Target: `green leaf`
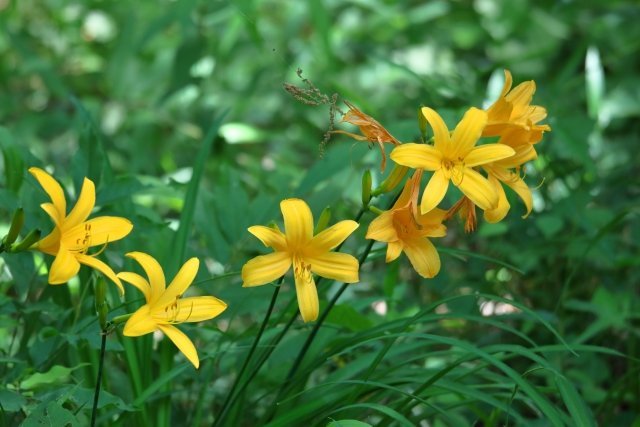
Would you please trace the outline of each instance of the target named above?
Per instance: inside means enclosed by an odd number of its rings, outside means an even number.
[[[594,427],[597,425],[593,414],[577,391],[572,383],[566,378],[562,376],[556,376],[555,380],[559,391],[566,406],[570,413],[575,425],[587,427]]]
[[[344,327],[351,331],[359,331],[367,329],[371,327],[372,323],[369,319],[358,312],[350,305],[346,304],[334,306],[327,318],[327,322],[336,324]]]
[[[68,382],[71,373],[74,369],[58,365],[55,365],[48,371],[44,373],[35,373],[20,382],[20,388],[24,390],[32,390],[54,385],[62,384]]]
[[[63,407],[61,402],[52,401],[50,402],[44,402],[36,407],[23,422],[22,427],[40,427],[45,426],[68,427],[78,427],[82,425],[73,413]]]

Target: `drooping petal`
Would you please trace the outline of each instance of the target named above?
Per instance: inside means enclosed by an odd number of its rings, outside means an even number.
[[[533,203],[531,191],[522,178],[513,173],[513,178],[503,182],[516,192],[525,205],[526,209],[526,214],[521,218],[526,218],[530,214],[532,210],[532,203]]]
[[[288,271],[291,266],[292,261],[290,255],[286,252],[276,252],[256,257],[245,263],[242,270],[243,287],[250,287],[262,285],[272,282],[283,276]]]
[[[432,128],[434,133],[434,145],[437,150],[442,153],[447,154],[451,148],[451,139],[449,131],[442,117],[434,110],[427,107],[422,107],[421,112]]]
[[[287,246],[286,237],[281,231],[275,229],[270,227],[263,226],[257,225],[259,226],[253,226],[248,228],[248,231],[256,237],[267,247],[273,248],[277,251],[285,251]]]
[[[483,210],[496,208],[498,201],[498,197],[492,185],[478,172],[470,168],[465,168],[460,182],[455,182],[459,188],[472,202]]]
[[[333,249],[349,237],[359,226],[357,222],[350,220],[343,220],[327,228],[312,238],[311,242],[305,252],[319,253],[323,253]]]
[[[403,245],[400,241],[396,241],[394,242],[389,242],[387,248],[385,261],[388,263],[393,261],[398,258],[401,253],[403,249]]]
[[[159,307],[151,312],[155,321],[159,323],[171,323],[198,322],[208,320],[217,316],[225,310],[227,306],[224,302],[212,296],[200,296],[178,299],[175,303],[163,308]]]
[[[505,79],[503,87],[499,98],[504,98],[511,88],[513,82],[512,75],[509,70],[504,69]]]
[[[366,239],[370,239],[383,242],[390,242],[398,240],[398,236],[393,223],[393,211],[389,210],[382,213],[370,223],[366,236]]]
[[[483,110],[472,107],[465,114],[460,122],[456,127],[453,133],[451,142],[452,146],[452,152],[444,156],[452,159],[465,158],[473,148],[480,137],[484,129],[487,122],[487,113]]]
[[[176,346],[194,366],[197,370],[199,367],[199,359],[196,348],[193,343],[188,337],[187,335],[172,325],[158,325],[158,327]]]
[[[64,229],[70,229],[83,222],[86,220],[93,209],[95,205],[95,187],[93,182],[85,177],[80,194],[76,203],[67,217],[64,224]]]
[[[445,177],[443,170],[437,170],[433,175],[429,181],[424,191],[421,202],[421,213],[424,214],[432,210],[442,201],[446,194],[449,183],[449,179]]]
[[[483,215],[486,221],[490,223],[496,223],[502,220],[507,214],[510,208],[510,205],[507,199],[503,188],[499,181],[493,176],[490,174],[488,179],[494,188],[498,196],[498,202],[497,206],[493,209],[485,210]]]
[[[42,203],[40,206],[49,216],[57,227],[61,227],[65,220],[64,215],[60,216],[58,209],[51,203]]]
[[[285,199],[280,204],[281,209],[284,220],[286,237],[289,249],[294,250],[303,246],[313,237],[313,217],[310,208],[303,200],[297,199]]]
[[[124,293],[124,288],[120,280],[116,275],[114,271],[105,263],[95,257],[82,254],[76,254],[76,259],[81,263],[97,270],[107,277],[117,285],[122,296]]]
[[[396,147],[392,151],[390,155],[392,160],[398,164],[412,168],[416,168],[433,171],[441,168],[442,160],[442,153],[434,146],[423,144],[407,143]]]
[[[53,285],[58,284],[63,284],[76,275],[79,271],[80,265],[72,253],[64,247],[60,247],[60,248],[51,266],[49,273],[49,283]]]
[[[149,281],[151,291],[149,304],[155,302],[165,290],[166,283],[164,273],[161,266],[159,264],[153,257],[145,253],[139,252],[131,252],[126,254],[126,256],[133,259],[138,262],[143,269],[144,269]]]
[[[515,154],[515,150],[510,146],[503,144],[486,144],[473,148],[464,159],[465,166],[472,167],[500,160],[508,158]]]
[[[182,266],[170,284],[158,299],[153,304],[161,307],[181,297],[192,283],[196,276],[199,266],[199,261],[197,257],[192,257],[186,262]]]
[[[438,274],[440,267],[440,260],[439,255],[434,245],[426,238],[414,239],[404,243],[404,250],[412,265],[416,272],[421,276],[425,278],[431,278]]]
[[[354,283],[359,281],[358,272],[359,268],[359,264],[356,258],[349,254],[334,252],[326,252],[324,254],[304,259],[305,263],[310,264],[311,271],[316,274],[323,277],[347,283]]]
[[[118,278],[134,286],[143,293],[146,301],[149,302],[151,295],[151,290],[150,285],[146,279],[139,275],[135,273],[129,272],[121,272],[117,274]]]
[[[152,332],[159,328],[158,326],[152,318],[150,314],[150,307],[146,304],[139,308],[126,322],[122,333],[126,336],[141,336]]]
[[[317,291],[311,272],[308,267],[302,262],[296,262],[294,268],[294,275],[297,299],[300,312],[304,322],[309,322],[317,319],[319,311],[319,303]]]
[[[122,239],[131,232],[133,225],[128,219],[120,217],[101,216],[79,224],[74,227],[67,230],[63,231],[63,243],[70,248],[78,250],[84,250],[89,247],[101,245]]]
[[[55,179],[42,169],[35,167],[30,167],[29,171],[39,183],[50,198],[53,204],[58,212],[58,216],[64,218],[66,215],[66,202],[64,192],[61,186]]]

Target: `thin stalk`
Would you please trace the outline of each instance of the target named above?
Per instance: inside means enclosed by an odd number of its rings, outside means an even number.
[[[284,277],[283,275],[278,281],[275,287],[266,315],[248,353],[232,387],[223,404],[220,416],[216,418],[213,425],[214,427],[218,425],[220,421],[222,421],[228,411],[228,406],[243,375],[255,351],[268,323],[276,302]]]
[[[97,409],[99,400],[99,396],[101,388],[102,377],[106,346],[106,341],[107,335],[106,331],[101,331],[101,343],[99,363],[96,384],[94,395],[93,406],[92,408],[91,427],[94,427],[96,422],[97,416]]]
[[[267,349],[260,359],[258,361],[255,368],[252,371],[247,379],[240,388],[236,394],[232,399],[227,409],[227,411],[232,408],[235,403],[260,370],[262,366],[270,356],[284,336],[288,331],[297,317],[299,316],[297,310],[291,317],[287,323],[284,328],[280,333],[267,347]]]

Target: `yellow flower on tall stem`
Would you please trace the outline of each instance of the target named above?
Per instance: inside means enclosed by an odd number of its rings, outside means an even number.
[[[309,207],[302,199],[286,199],[281,202],[280,206],[284,220],[285,232],[265,226],[250,226],[248,231],[260,240],[265,246],[273,248],[275,252],[251,259],[242,268],[243,287],[250,287],[262,285],[272,282],[286,274],[292,266],[299,308],[304,322],[316,320],[319,312],[319,304],[317,290],[312,274],[347,283],[359,282],[359,263],[352,255],[330,251],[343,242],[358,226],[357,222],[350,220],[341,221],[314,236],[313,216]]]
[[[212,296],[202,296],[182,298],[182,296],[192,283],[197,273],[200,261],[196,258],[191,258],[184,264],[167,288],[164,273],[158,262],[150,255],[140,252],[132,252],[125,255],[138,262],[145,271],[148,280],[135,273],[129,272],[120,272],[118,277],[139,289],[145,297],[146,304],[139,308],[126,322],[123,333],[126,336],[140,336],[159,330],[163,332],[178,348],[197,369],[199,365],[199,359],[196,348],[190,338],[173,325],[186,322],[198,322],[208,320],[217,316],[225,310],[227,306],[224,302]]]
[[[55,224],[54,230],[48,235],[31,247],[55,257],[50,269],[48,280],[50,284],[61,284],[66,282],[78,273],[81,263],[99,271],[115,283],[119,288],[120,292],[124,293],[123,286],[112,269],[106,264],[87,252],[90,247],[103,246],[111,242],[121,239],[130,233],[133,227],[130,221],[123,217],[102,216],[87,220],[95,204],[95,187],[92,181],[85,178],[76,204],[67,216],[66,209],[66,201],[63,189],[57,181],[45,171],[36,167],[28,169],[51,199],[51,203],[45,203],[41,204],[42,209],[49,215]]]
[[[407,182],[399,198],[391,209],[383,212],[372,221],[367,232],[366,238],[388,243],[386,255],[386,263],[390,262],[398,258],[400,253],[404,251],[416,272],[422,277],[431,278],[438,274],[440,267],[440,258],[435,246],[430,242],[429,237],[442,237],[446,235],[446,228],[442,223],[447,211],[436,208],[424,214],[417,214],[417,200],[422,173],[419,169]]]
[[[552,130],[548,124],[541,125],[536,124],[546,118],[547,112],[545,108],[540,106],[530,105],[536,86],[534,81],[523,82],[511,90],[513,80],[510,72],[505,69],[505,82],[501,93],[498,99],[486,110],[488,115],[488,122],[482,134],[483,137],[496,136],[505,136],[509,135],[509,139],[533,144],[541,140],[544,132]]]
[[[475,146],[487,122],[487,112],[471,107],[451,135],[441,116],[431,108],[423,107],[421,112],[434,130],[434,145],[409,143],[396,147],[391,153],[392,160],[401,165],[434,172],[424,191],[421,203],[421,212],[426,213],[435,208],[445,197],[450,180],[476,205],[485,210],[495,208],[498,202],[498,195],[492,185],[474,167],[506,158],[514,155],[514,149],[504,144],[488,144]]]

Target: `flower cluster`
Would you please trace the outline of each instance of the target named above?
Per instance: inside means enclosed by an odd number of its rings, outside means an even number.
[[[199,367],[199,359],[194,345],[188,337],[173,325],[185,322],[198,322],[214,318],[226,309],[226,304],[217,298],[206,296],[181,298],[196,276],[199,265],[198,258],[192,258],[185,263],[169,286],[165,288],[165,275],[159,263],[150,255],[140,252],[132,252],[126,255],[137,261],[146,272],[148,280],[133,272],[121,272],[117,274],[105,263],[97,258],[107,244],[125,238],[134,228],[129,220],[120,217],[104,216],[88,219],[95,205],[95,187],[93,182],[86,177],[75,205],[67,215],[64,190],[56,180],[42,169],[33,167],[28,170],[51,199],[51,203],[44,203],[40,206],[51,218],[55,226],[50,234],[30,247],[55,257],[49,271],[48,282],[53,285],[65,283],[78,273],[81,264],[94,268],[115,283],[122,296],[124,289],[121,280],[131,284],[143,293],[146,303],[130,316],[124,327],[124,336],[139,336],[159,330],[169,337],[195,367]],[[88,249],[101,245],[101,250],[94,254],[88,254]]]
[[[503,220],[510,209],[503,184],[515,191],[526,206],[525,218],[532,211],[532,194],[521,175],[523,164],[538,157],[534,146],[550,128],[547,124],[539,124],[547,115],[545,108],[530,104],[536,87],[533,81],[524,82],[512,89],[512,75],[505,69],[505,83],[499,98],[486,110],[470,107],[452,132],[441,117],[433,108],[423,107],[419,113],[433,131],[433,137],[425,143],[402,143],[384,136],[390,134],[376,121],[349,104],[350,110],[342,120],[358,126],[365,137],[356,138],[380,143],[387,139],[395,145],[390,156],[397,166],[390,175],[395,181],[392,186],[384,182],[379,192],[389,191],[408,170],[414,170],[412,178],[408,179],[400,197],[390,211],[383,212],[372,222],[367,233],[367,238],[388,243],[386,262],[394,260],[404,250],[417,273],[426,278],[434,277],[440,269],[439,255],[428,237],[443,237],[447,231],[442,222],[457,213],[465,219],[465,231],[470,232],[476,228],[476,206],[484,211],[484,220],[493,223]],[[438,208],[452,185],[460,190],[462,198],[446,211]],[[431,173],[418,204],[418,195],[423,172]],[[480,145],[481,138],[494,138]],[[371,135],[384,135],[375,139]]]

